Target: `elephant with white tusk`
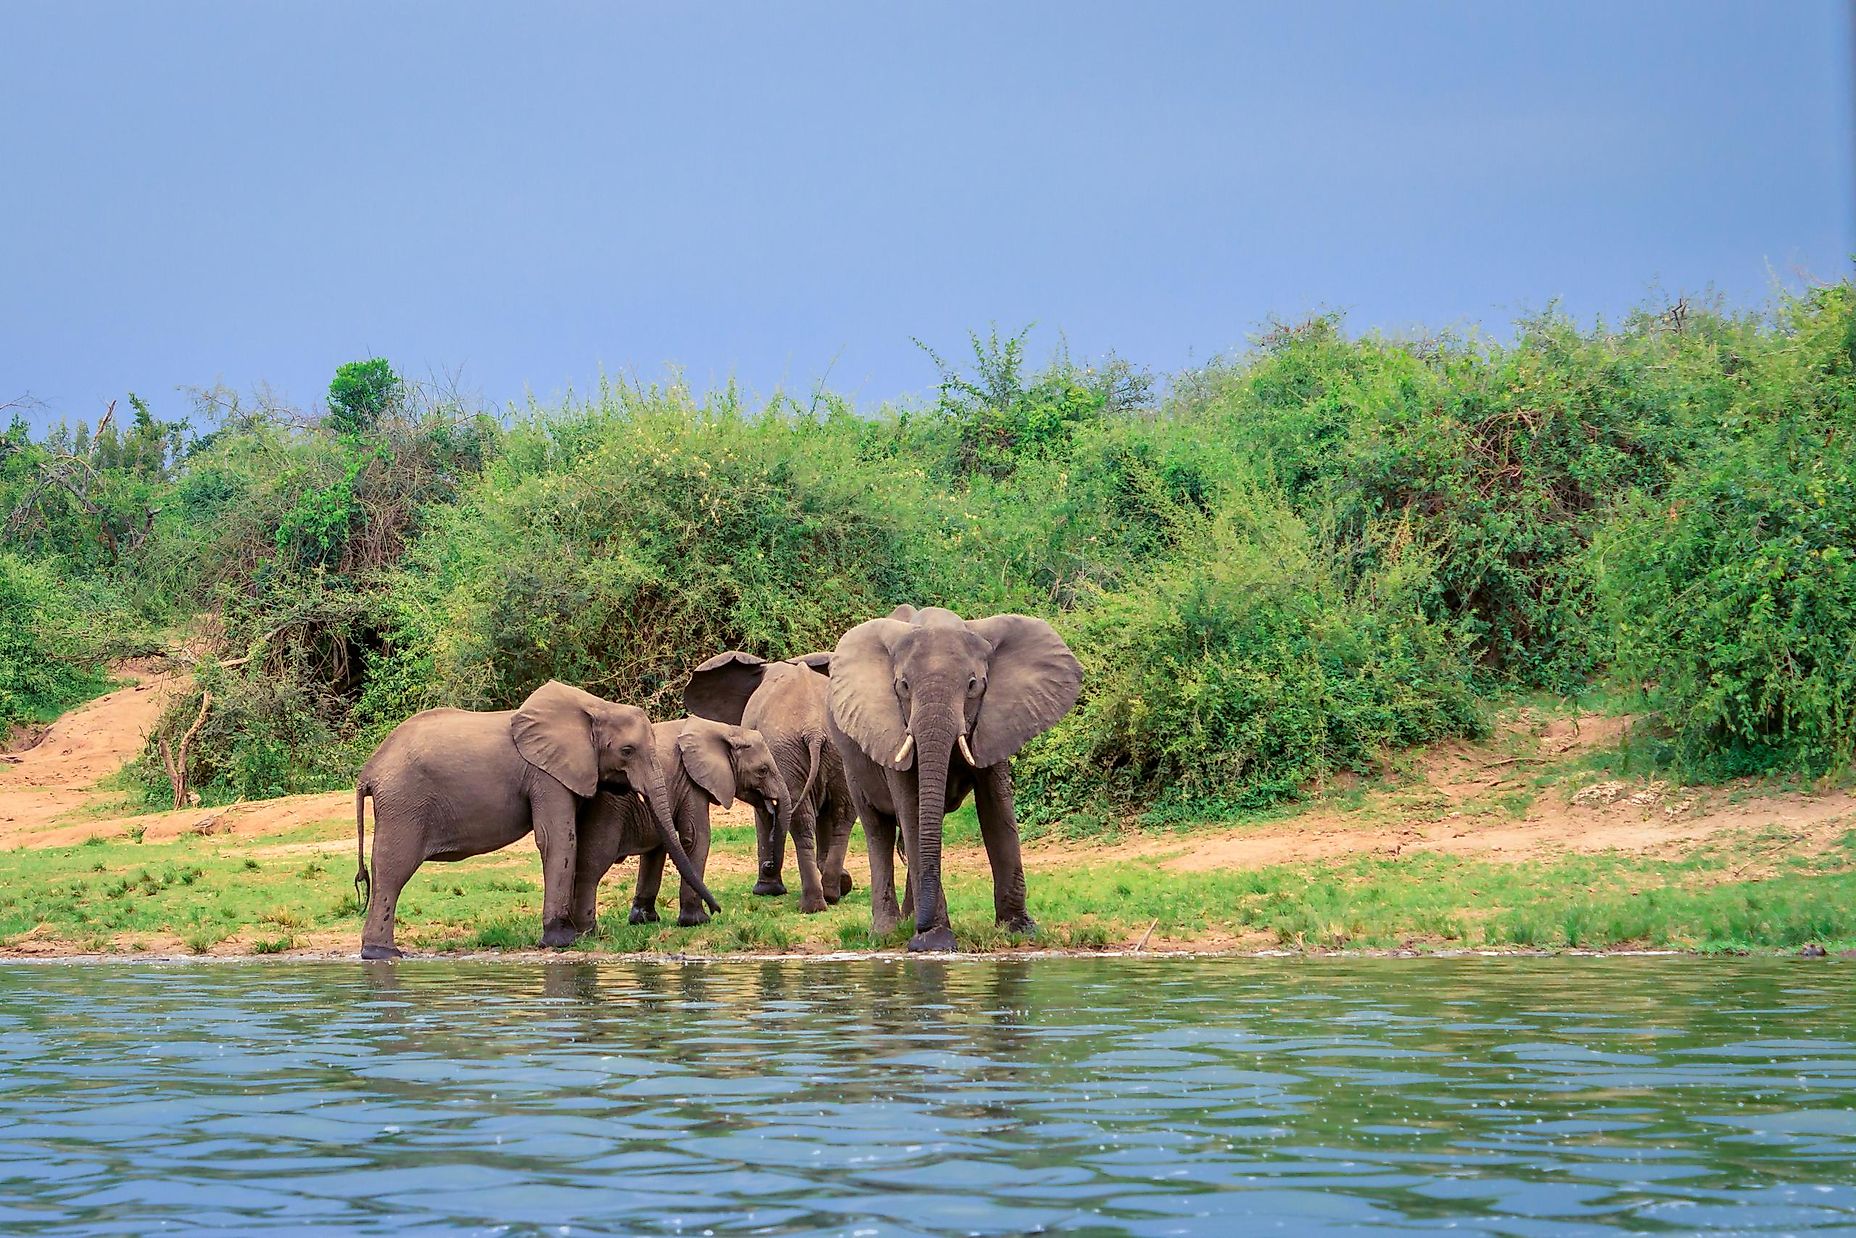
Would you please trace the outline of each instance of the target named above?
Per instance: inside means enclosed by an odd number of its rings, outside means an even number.
[[[910,950],[954,950],[941,879],[942,819],[973,793],[994,882],[996,922],[1013,931],[1032,933],[1014,810],[1010,758],[1030,739],[1054,725],[1075,704],[1081,685],[1081,665],[1050,625],[1030,616],[1009,614],[968,621],[945,609],[905,607],[857,626],[842,636],[830,661],[830,720],[833,739],[843,759],[850,791],[870,849],[873,932],[885,937],[903,918],[894,893],[894,854],[899,830],[908,861],[908,897],[916,920]]]

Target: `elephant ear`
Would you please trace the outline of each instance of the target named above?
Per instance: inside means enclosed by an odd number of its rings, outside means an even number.
[[[739,729],[699,719],[689,719],[676,740],[678,754],[686,773],[713,803],[726,810],[732,805],[736,790],[736,781],[732,757],[732,737],[740,734]]]
[[[909,625],[891,618],[869,620],[849,630],[840,640],[832,657],[830,683],[830,710],[835,722],[871,759],[889,769],[901,768],[892,760],[907,738],[906,722],[894,688],[893,643],[911,630]]]
[[[1075,705],[1081,685],[1081,665],[1052,627],[1041,619],[1018,614],[1006,614],[968,622],[967,627],[993,645],[985,692],[970,740],[976,764],[985,768],[1010,758],[1033,737],[1050,728]]]
[[[827,677],[831,675],[831,663],[834,655],[828,651],[804,654],[789,660],[805,666],[811,670]]]
[[[692,672],[683,699],[687,714],[733,725],[740,723],[747,702],[760,685],[767,665],[764,659],[745,652],[730,651],[708,659]]]
[[[595,794],[599,780],[592,721],[595,712],[611,708],[610,704],[580,689],[552,680],[533,691],[511,720],[511,735],[522,758],[557,779],[582,800]]]

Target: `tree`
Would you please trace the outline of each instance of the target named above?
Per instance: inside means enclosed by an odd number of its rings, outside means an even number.
[[[382,415],[400,403],[404,393],[404,382],[386,359],[378,357],[344,364],[339,367],[329,389],[327,423],[339,434],[365,434],[374,429]]]

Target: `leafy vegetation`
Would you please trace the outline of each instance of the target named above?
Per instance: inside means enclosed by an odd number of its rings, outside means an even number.
[[[1082,706],[1023,758],[1028,817],[1207,819],[1286,801],[1408,745],[1476,731],[1489,697],[1610,685],[1640,695],[1648,731],[1686,774],[1823,773],[1856,751],[1852,448],[1856,294],[1843,282],[1750,314],[1682,303],[1583,330],[1555,313],[1523,321],[1513,339],[1351,337],[1333,316],[1271,327],[1245,352],[1159,383],[1124,362],[1028,364],[1024,335],[973,336],[928,406],[858,410],[829,393],[749,407],[738,391],[622,386],[497,418],[404,379],[378,357],[342,366],[319,416],[208,390],[174,423],[131,396],[132,418],[0,437],[0,604],[12,608],[0,661],[0,710],[30,717],[96,689],[104,662],[164,626],[206,637],[193,692],[178,694],[135,774],[152,803],[174,794],[156,748],[201,722],[184,758],[188,786],[209,803],[343,784],[384,730],[425,705],[507,706],[551,676],[670,715],[688,667],[727,646],[780,656],[831,645],[847,625],[906,601],[1049,616],[1089,669]]]

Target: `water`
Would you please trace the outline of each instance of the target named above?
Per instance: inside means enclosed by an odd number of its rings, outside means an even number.
[[[8,1233],[198,1231],[605,1233],[1106,1234],[1404,1231],[1559,1235],[1604,1231],[1856,1231],[1856,969],[1839,962],[1661,960],[997,960],[722,963],[18,965],[0,968],[0,1229]]]

